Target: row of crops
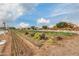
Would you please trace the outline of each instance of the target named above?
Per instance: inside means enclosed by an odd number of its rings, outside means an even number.
[[[32,31],[28,30],[16,30],[18,31],[26,36],[30,38],[30,40],[34,41],[35,42],[36,42],[41,45],[47,42],[48,43],[52,44],[56,44],[57,41],[62,40],[67,37],[70,37],[76,34],[72,33],[66,32],[51,32],[47,31],[47,32],[40,31],[30,30]]]

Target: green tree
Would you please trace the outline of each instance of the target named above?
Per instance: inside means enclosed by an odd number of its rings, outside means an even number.
[[[17,29],[14,27],[9,27],[9,29]]]
[[[45,25],[46,26],[42,26],[43,29],[47,29],[49,27]]]
[[[59,28],[63,28],[68,26],[69,25],[65,22],[60,22],[56,24],[56,27]]]
[[[31,29],[36,30],[36,27],[35,26],[31,26]]]

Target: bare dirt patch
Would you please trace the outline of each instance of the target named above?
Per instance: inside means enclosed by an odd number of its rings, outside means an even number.
[[[43,55],[47,56],[45,55],[50,56],[78,56],[79,54],[79,35],[71,37],[71,39],[67,39],[66,41],[66,39],[62,41],[58,42],[62,44],[60,45],[46,45],[46,44],[40,48],[39,53],[38,51],[37,55]]]

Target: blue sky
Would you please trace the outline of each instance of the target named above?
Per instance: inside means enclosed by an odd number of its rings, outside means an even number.
[[[24,4],[0,4],[1,7],[3,7],[5,7],[3,9],[1,8],[0,7],[0,15],[1,19],[5,19],[3,20],[5,21],[11,26],[16,26],[14,27],[21,26],[42,26],[43,25],[52,26],[57,23],[61,21],[71,22],[77,24],[79,24],[79,4],[70,4],[72,3],[69,4],[65,3],[61,4],[55,3],[43,3],[35,4],[31,3],[28,3]],[[1,13],[2,11],[1,10],[4,10],[3,13],[2,15]],[[6,14],[7,16],[8,17],[5,16]],[[5,8],[6,6],[6,10]]]

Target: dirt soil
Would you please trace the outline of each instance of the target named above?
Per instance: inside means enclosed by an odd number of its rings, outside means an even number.
[[[79,56],[79,35],[75,36],[74,36],[69,39],[65,39],[65,40],[58,42],[62,44],[60,45],[46,45],[46,44],[40,48],[39,53],[38,51],[37,55],[48,56]]]
[[[0,49],[3,49],[1,51],[1,55],[4,56],[4,55],[7,56],[11,55],[11,38],[10,33],[6,33],[4,36],[4,34],[0,35],[0,40],[6,40],[6,44],[2,45],[0,45]],[[2,47],[1,48],[1,46],[2,46]]]
[[[57,42],[61,44],[59,45],[50,45],[44,44],[43,46],[36,50],[36,52],[34,56],[79,56],[79,35],[75,35],[77,36],[73,36],[70,38],[65,38],[62,40]],[[8,42],[3,46],[5,47],[1,47],[0,45],[0,50],[1,48],[2,50],[2,55],[9,56],[11,55],[11,42],[12,44],[11,39],[12,39],[10,33],[6,33],[5,35],[0,35],[0,39],[4,39]],[[34,50],[33,52],[35,52]],[[27,42],[26,41],[26,43],[27,43]],[[2,48],[3,48],[4,49],[2,49]]]

